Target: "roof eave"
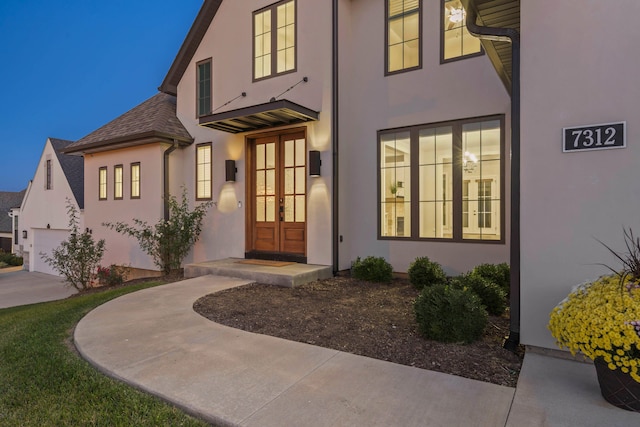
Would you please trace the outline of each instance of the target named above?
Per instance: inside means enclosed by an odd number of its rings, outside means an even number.
[[[158,89],[162,92],[176,96],[178,84],[185,72],[192,58],[205,35],[208,28],[217,12],[223,0],[205,0],[188,33],[169,70],[162,83]]]
[[[182,146],[186,146],[192,144],[194,140],[192,138],[188,138],[181,136],[177,136],[159,132],[153,131],[139,134],[126,136],[93,142],[94,143],[83,144],[73,147],[68,147],[61,151],[65,154],[78,154],[102,152],[156,143],[177,143]]]

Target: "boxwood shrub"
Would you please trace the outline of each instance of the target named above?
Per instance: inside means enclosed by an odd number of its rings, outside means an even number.
[[[482,264],[475,267],[472,271],[473,274],[479,275],[491,281],[503,289],[508,296],[510,292],[510,266],[506,263],[499,264]]]
[[[414,304],[414,309],[420,332],[427,338],[442,342],[455,342],[472,343],[481,337],[488,320],[488,315],[478,296],[469,289],[462,289],[443,284],[436,284],[424,288]]]
[[[446,282],[447,278],[440,264],[430,260],[427,256],[416,258],[410,265],[408,272],[410,282],[416,289],[420,290],[427,286],[431,286],[435,284]]]
[[[382,257],[369,256],[363,259],[358,256],[351,266],[351,273],[352,277],[362,280],[373,282],[389,283],[392,279],[392,274],[393,270],[391,265]]]
[[[19,257],[14,254],[1,251],[0,252],[0,262],[4,263],[9,266],[19,266],[23,264],[23,258]]]
[[[486,308],[489,314],[498,316],[503,314],[507,307],[505,291],[495,283],[475,273],[471,273],[454,278],[451,282],[454,287],[461,289],[469,289],[475,293],[480,299],[482,303]]]

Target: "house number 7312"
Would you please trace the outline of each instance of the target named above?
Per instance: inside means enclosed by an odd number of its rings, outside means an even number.
[[[565,128],[563,130],[563,152],[569,152],[587,150],[594,150],[626,147],[626,122]]]

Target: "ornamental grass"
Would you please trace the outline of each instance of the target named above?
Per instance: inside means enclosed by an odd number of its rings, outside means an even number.
[[[592,359],[602,358],[611,370],[619,369],[623,372],[629,374],[636,382],[640,382],[640,286],[636,280],[632,281],[629,276],[611,275],[602,277],[595,281],[579,285],[561,302],[552,311],[548,327],[561,348],[567,347],[574,356],[578,352]]]

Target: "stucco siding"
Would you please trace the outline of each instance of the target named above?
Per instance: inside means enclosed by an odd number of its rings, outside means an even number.
[[[609,272],[598,262],[618,266],[615,259],[595,239],[601,240],[615,249],[623,251],[622,226],[638,229],[638,212],[640,208],[640,194],[637,183],[640,177],[637,166],[640,162],[638,111],[640,89],[634,64],[640,32],[634,18],[640,8],[635,0],[616,1],[615,10],[623,13],[612,13],[611,4],[606,2],[563,1],[542,0],[534,2],[522,2],[522,225],[522,301],[521,338],[523,343],[546,347],[555,347],[554,341],[546,327],[550,311],[575,285]],[[615,122],[627,120],[627,148],[623,149],[569,153],[562,153],[562,127]]]

